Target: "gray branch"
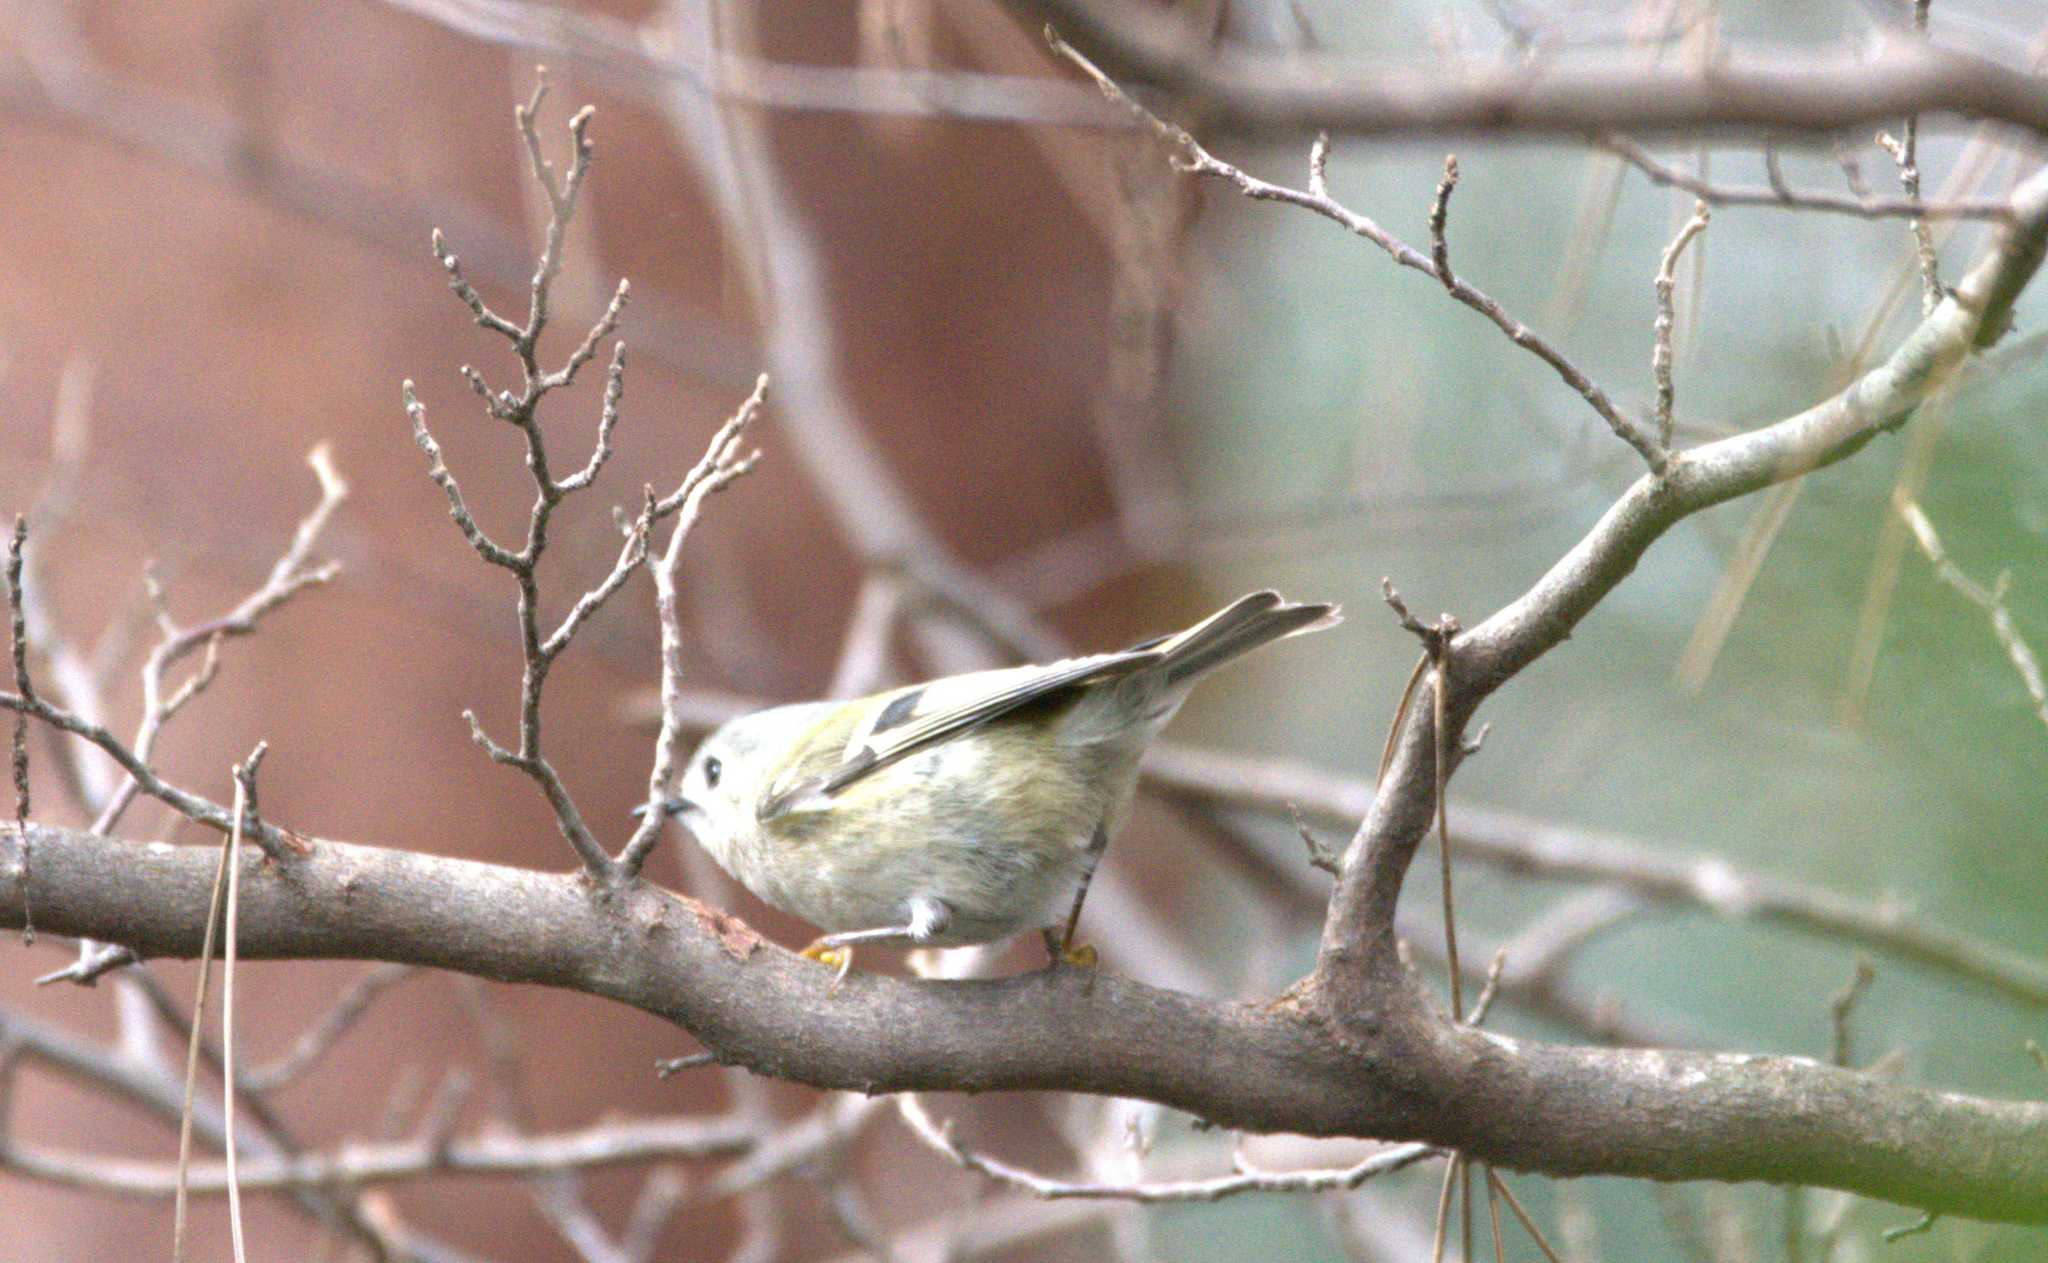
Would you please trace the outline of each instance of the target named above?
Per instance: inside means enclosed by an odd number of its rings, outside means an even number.
[[[1438,136],[1467,129],[1494,137],[1517,135],[1584,136],[1617,129],[1644,134],[1717,131],[1753,134],[1828,133],[1885,123],[1916,113],[2003,121],[2038,134],[2048,133],[2048,79],[1920,39],[1895,39],[1869,55],[1805,50],[1726,54],[1706,72],[1680,59],[1497,59],[1463,65],[1212,47],[1191,42],[1174,14],[1112,0],[1010,0],[1054,29],[1112,76],[1161,88],[1176,98],[1202,102],[1205,123],[1228,134],[1296,136],[1321,130],[1357,136]]]

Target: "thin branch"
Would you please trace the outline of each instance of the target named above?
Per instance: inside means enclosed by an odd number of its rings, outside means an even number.
[[[1436,261],[1403,242],[1370,219],[1317,191],[1293,189],[1261,180],[1213,156],[1184,129],[1154,116],[1079,52],[1048,29],[1047,36],[1054,51],[1091,77],[1107,98],[1129,111],[1173,150],[1175,166],[1186,173],[1224,180],[1250,198],[1294,205],[1325,217],[1380,248],[1397,264],[1442,280],[1450,296],[1490,320],[1510,341],[1539,358],[1587,402],[1616,435],[1633,447],[1654,472],[1662,470],[1670,455],[1666,449],[1614,405],[1604,390],[1552,345],[1507,312],[1499,302],[1461,278],[1440,276]]]
[[[155,746],[166,724],[211,682],[217,670],[219,642],[254,634],[264,618],[308,588],[329,582],[338,571],[338,563],[309,564],[311,552],[349,489],[334,467],[325,444],[315,446],[307,459],[320,485],[321,497],[297,526],[293,538],[261,584],[225,615],[181,628],[169,613],[158,581],[148,578],[162,636],[142,667],[143,711],[131,748],[100,723],[32,693],[0,693],[0,706],[86,740],[106,753],[127,775],[101,807],[93,831],[110,833],[138,792],[157,798],[195,822],[226,834],[236,826],[227,808],[168,784],[151,767]],[[302,853],[303,843],[288,832],[255,820],[248,832],[274,859]],[[83,954],[77,967],[59,974],[85,983],[119,961],[105,954],[88,963]],[[166,696],[165,679],[171,668],[193,653],[204,650],[201,666]]]
[[[321,442],[308,453],[307,462],[320,488],[319,500],[297,524],[292,539],[273,564],[264,581],[225,614],[186,627],[172,619],[160,581],[146,571],[144,580],[158,610],[160,638],[141,667],[143,711],[130,746],[138,763],[151,764],[164,727],[213,681],[219,668],[218,652],[222,642],[255,634],[264,619],[309,588],[329,583],[339,572],[339,562],[311,563],[311,556],[332,517],[349,493],[348,485],[333,465],[330,446]],[[133,775],[123,780],[100,808],[93,827],[95,832],[112,833],[137,794],[146,788]],[[289,835],[252,821],[250,836],[269,853],[299,848]],[[170,670],[195,652],[204,653],[199,667],[166,695],[166,680]]]
[[[941,1124],[930,1115],[917,1093],[903,1093],[896,1098],[899,1113],[915,1137],[956,1165],[1047,1200],[1078,1198],[1146,1203],[1181,1202],[1212,1202],[1247,1192],[1316,1192],[1356,1188],[1377,1176],[1404,1168],[1443,1152],[1431,1145],[1409,1144],[1386,1147],[1350,1167],[1281,1172],[1249,1170],[1207,1179],[1132,1183],[1108,1183],[1052,1179],[969,1149],[953,1138],[951,1122]]]
[[[412,1183],[426,1177],[528,1177],[568,1171],[637,1166],[655,1162],[743,1156],[771,1142],[754,1125],[729,1116],[607,1120],[558,1132],[497,1133],[450,1137],[426,1131],[401,1140],[345,1143],[331,1150],[244,1157],[237,1172],[241,1189],[252,1193]],[[175,1196],[178,1170],[170,1163],[18,1145],[7,1153],[8,1162],[30,1177],[106,1192],[145,1197]],[[193,1196],[224,1196],[230,1184],[226,1164],[215,1162],[190,1165],[186,1190]]]
[[[380,964],[365,971],[341,993],[320,1018],[306,1028],[287,1052],[272,1062],[247,1067],[243,1072],[244,1081],[252,1091],[269,1093],[302,1077],[347,1033],[379,997],[398,984],[420,975],[415,967],[399,964]]]
[[[758,378],[754,390],[713,438],[706,452],[675,494],[659,503],[675,505],[676,518],[666,546],[658,557],[650,556],[645,563],[654,581],[661,641],[661,695],[667,704],[679,699],[683,688],[682,639],[677,587],[682,547],[699,516],[704,500],[750,470],[759,452],[739,457],[739,444],[764,404],[769,382],[765,374]],[[648,781],[648,797],[640,823],[616,860],[618,874],[628,880],[637,876],[659,838],[676,777],[680,722],[666,704]],[[650,515],[657,506],[651,493],[648,497]]]
[[[1935,244],[1924,217],[1916,217],[1908,223],[1915,241],[1917,259],[1923,282],[1923,313],[1932,311],[1943,295]],[[1902,187],[1910,198],[1918,199],[1920,192],[1920,174],[1918,164],[1918,143],[1920,120],[1918,112],[1908,113],[1898,155]],[[1912,0],[1912,25],[1917,35],[1925,39],[1932,0]]]
[[[1477,1026],[1483,1024],[1501,990],[1509,949],[1503,946],[1496,951],[1488,966],[1484,984],[1471,1010],[1461,1018],[1466,1025]]]
[[[904,606],[904,586],[897,576],[879,572],[869,574],[863,582],[842,643],[841,652],[824,696],[835,698],[859,697],[882,687],[889,670],[890,649]]]
[[[450,507],[450,515],[470,546],[488,563],[507,569],[518,569],[518,558],[514,553],[491,540],[480,528],[467,508],[456,480],[443,461],[441,449],[426,425],[424,407],[417,399],[413,382],[408,378],[402,385],[403,405],[411,421],[415,441],[429,460],[428,476],[444,492]]]
[[[1292,814],[1296,830],[1306,848],[1309,863],[1313,867],[1335,876],[1341,873],[1340,853],[1318,838],[1297,809]]]
[[[1455,295],[1455,275],[1450,267],[1446,228],[1449,199],[1457,184],[1459,171],[1455,155],[1445,155],[1444,173],[1436,189],[1428,221],[1431,247],[1431,260],[1435,275]],[[1327,197],[1326,147],[1322,152],[1323,162],[1311,161],[1316,183],[1324,187],[1311,191]]]
[[[1948,556],[1939,535],[1919,505],[1909,499],[1895,505],[1912,532],[1920,548],[1932,566],[1937,579],[1988,615],[1993,635],[2005,651],[2034,705],[2034,713],[2048,726],[2048,681],[2036,655],[2017,629],[2006,599],[2010,584],[2010,572],[2003,572],[1988,590],[1965,574]]]
[[[1654,345],[1652,363],[1656,394],[1655,419],[1660,442],[1667,446],[1671,443],[1674,424],[1673,409],[1675,395],[1673,337],[1675,325],[1674,298],[1676,282],[1675,269],[1687,246],[1706,229],[1709,219],[1708,207],[1703,201],[1695,204],[1694,212],[1664,252],[1655,278],[1656,314],[1653,326]]]
[[[1487,1167],[1484,1171],[1492,1242],[1494,1246],[1495,1263],[1506,1263],[1505,1247],[1500,1218],[1500,1198],[1496,1183],[1496,1177],[1491,1168]]]
[[[225,807],[171,785],[160,778],[104,726],[90,722],[68,710],[56,706],[41,698],[26,698],[14,693],[0,692],[0,708],[27,715],[60,730],[82,738],[102,750],[138,782],[142,791],[164,802],[194,822],[224,833],[232,827],[231,815]]]
[[[626,1228],[620,1239],[620,1250],[631,1263],[654,1263],[668,1224],[683,1207],[688,1190],[688,1183],[682,1175],[672,1167],[663,1165],[650,1172],[635,1203]]]
[[[541,634],[537,568],[547,546],[552,515],[566,496],[591,486],[610,456],[624,385],[624,345],[613,347],[593,452],[579,471],[557,480],[537,411],[546,394],[573,384],[580,370],[615,331],[631,287],[622,279],[608,305],[561,367],[548,372],[538,362],[538,345],[550,318],[551,288],[562,267],[566,240],[594,154],[587,132],[595,110],[586,106],[568,121],[572,153],[567,170],[559,175],[544,151],[536,120],[547,91],[544,71],[530,99],[515,109],[515,120],[533,178],[547,197],[549,216],[530,286],[527,319],[519,326],[493,312],[463,277],[459,261],[437,230],[432,245],[456,292],[480,324],[506,337],[521,365],[523,389],[493,394],[473,369],[463,373],[492,415],[520,431],[535,492],[523,545],[516,552],[494,542],[477,526],[425,423],[424,412],[409,381],[402,391],[416,441],[429,458],[429,477],[441,488],[464,538],[484,561],[509,571],[515,579],[523,664],[516,749],[491,740],[473,713],[464,711],[474,740],[493,761],[524,773],[541,788],[563,833],[591,879],[611,883],[635,877],[661,825],[658,811],[649,813],[616,860],[597,842],[542,745],[542,696],[548,673],[579,630],[645,565],[660,579],[662,572],[648,558],[650,532],[657,523],[681,513],[665,564],[673,585],[676,553],[705,498],[751,468],[754,456],[737,456],[739,434],[759,409],[764,379],[747,405],[714,436],[706,455],[670,496],[657,500],[650,490],[639,517],[623,526],[620,553],[606,576],[580,596],[552,633]],[[664,671],[679,670],[680,643],[669,644],[665,633]],[[672,741],[657,764],[661,776],[672,777]],[[672,614],[673,590],[663,596],[663,608]]]
[[[464,276],[459,257],[452,252],[439,228],[435,228],[430,239],[434,254],[449,276],[449,287],[471,311],[477,324],[517,343],[520,336],[519,328],[493,311]]]
[[[1715,184],[1658,160],[1647,149],[1616,133],[1603,133],[1593,143],[1637,168],[1655,185],[1686,191],[1712,207],[1749,206],[1843,214],[1859,218],[1970,219],[2009,222],[2013,211],[2007,199],[1965,197],[1927,202],[1914,195],[1894,198],[1873,195],[1865,185],[1853,185],[1850,196],[1792,188],[1784,182],[1774,148],[1765,148],[1769,185],[1759,188]]]
[[[1852,979],[1831,998],[1829,1006],[1832,1032],[1830,1059],[1832,1064],[1846,1068],[1854,1066],[1850,1021],[1856,1007],[1876,978],[1874,968],[1868,957],[1858,957]]]
[[[1898,169],[1900,181],[1910,200],[1919,200],[1920,174],[1917,161],[1918,116],[1909,116],[1905,123],[1903,139],[1895,138],[1886,132],[1878,132],[1875,142],[1893,158]],[[1943,292],[1939,276],[1938,259],[1931,233],[1925,218],[1915,217],[1907,224],[1915,245],[1915,257],[1922,281],[1922,314],[1930,313],[1939,302]]]
[[[619,418],[624,386],[625,342],[619,339],[615,344],[608,368],[597,433],[591,457],[582,470],[561,481],[559,485],[565,494],[581,490],[592,483],[613,454],[612,435]],[[620,294],[625,293],[627,282],[621,279]]]

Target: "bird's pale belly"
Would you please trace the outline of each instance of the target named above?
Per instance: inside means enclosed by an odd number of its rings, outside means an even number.
[[[809,848],[793,848],[768,863],[755,889],[771,903],[831,933],[907,924],[914,897],[936,898],[952,915],[932,943],[949,947],[985,943],[1060,922],[1071,905],[1084,869],[1084,842],[1006,841],[991,845],[986,838],[926,837],[915,847],[873,847],[852,855],[842,846],[834,858],[824,858]],[[803,872],[782,871],[790,865],[803,865]]]
[[[832,934],[909,926],[917,900],[937,900],[947,913],[931,944],[951,947],[985,943],[1065,921],[1089,863],[1090,844],[1099,829],[1113,829],[1134,778],[1129,760],[1106,758],[1094,749],[1075,748],[1061,761],[1007,759],[990,739],[972,734],[915,757],[848,790],[816,811],[797,810],[765,822],[731,846],[729,870],[764,900]]]

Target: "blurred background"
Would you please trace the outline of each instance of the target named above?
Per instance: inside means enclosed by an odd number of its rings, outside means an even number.
[[[304,833],[559,870],[571,859],[538,792],[470,744],[463,708],[509,740],[520,678],[511,585],[464,547],[412,441],[398,386],[409,377],[480,521],[516,539],[531,495],[514,435],[481,413],[457,366],[512,385],[515,363],[450,294],[427,239],[437,225],[486,299],[517,314],[545,214],[511,118],[548,64],[540,134],[560,163],[573,110],[594,102],[596,161],[568,245],[547,359],[564,357],[626,276],[627,388],[613,465],[559,520],[542,581],[557,617],[617,553],[610,511],[680,477],[762,370],[776,379],[758,471],[712,502],[685,562],[689,682],[710,707],[814,697],[834,687],[857,606],[903,600],[869,687],[997,662],[1011,650],[1108,648],[1182,625],[1254,586],[1347,606],[1342,628],[1262,653],[1205,685],[1170,731],[1174,741],[1369,779],[1417,648],[1379,603],[1384,575],[1418,612],[1477,622],[1540,576],[1639,472],[1639,462],[1552,373],[1435,285],[1325,221],[1187,179],[1045,51],[1034,6],[975,0],[534,5],[463,0],[11,3],[0,27],[1,508],[32,508],[68,459],[79,472],[70,512],[35,535],[57,626],[84,651],[129,664],[148,635],[142,565],[154,559],[181,622],[214,616],[258,584],[318,494],[305,454],[325,441],[352,492],[323,539],[343,573],[224,649],[221,677],[165,737],[160,763],[174,780],[225,801],[230,763],[265,738],[264,813]],[[1488,703],[1486,749],[1460,771],[1451,804],[1607,834],[1889,907],[2038,959],[2048,945],[2048,729],[1982,612],[1939,583],[1889,504],[1917,498],[1959,567],[1988,586],[2004,571],[2017,633],[2048,643],[2048,396],[2038,291],[2021,300],[2018,335],[1899,435],[1816,477],[1683,522],[1567,643]],[[920,1147],[886,1107],[820,1160],[745,1197],[703,1195],[720,1163],[675,1164],[682,1202],[652,1258],[832,1258],[874,1247],[1014,1259],[1425,1258],[1439,1173],[1425,1166],[1346,1194],[1162,1207],[1026,1202]],[[1478,137],[1334,144],[1332,194],[1425,248],[1427,211],[1447,151],[1462,165],[1448,234],[1454,264],[1641,414],[1651,403],[1652,274],[1693,202],[1582,146]],[[405,1131],[453,1071],[476,1078],[463,1129],[484,1127],[515,1079],[529,1127],[733,1108],[784,1120],[835,1107],[812,1089],[650,1069],[696,1045],[656,1019],[575,995],[411,978],[271,1105],[306,1146]],[[1771,421],[1825,397],[1918,318],[1919,282],[1904,222],[1726,208],[1677,269],[1676,419],[1694,442]],[[1321,913],[1292,824],[1148,798],[1110,854],[1084,926],[1113,969],[1213,996],[1267,997],[1307,969]],[[1571,999],[1663,1042],[1826,1057],[1854,946],[1677,904],[1615,904],[1559,976]],[[1188,15],[1223,39],[1447,64],[1497,55],[1522,21],[1627,57],[1857,44],[1894,15],[1884,3],[1229,3]],[[1882,954],[1852,1020],[1854,1062],[1964,1093],[2039,1097],[2048,1085],[2023,1042],[2048,1038],[2043,1006]],[[644,582],[595,619],[549,680],[548,751],[612,846],[645,789],[657,636]],[[1575,1259],[1781,1258],[1779,1191],[1516,1179],[1524,1201]],[[1044,1170],[1126,1179],[1227,1171],[1231,1142],[1173,1114],[1088,1101],[939,1099],[971,1144]],[[379,1209],[473,1258],[593,1258],[524,1180],[438,1177],[379,1191]],[[0,1174],[0,1258],[168,1257],[170,1206]],[[1882,1246],[1908,1211],[1815,1194],[1812,1250],[1899,1260],[2048,1258],[2040,1233],[1958,1221]],[[165,1160],[174,1131],[75,1080],[31,1065],[13,1097],[14,1133],[73,1148]],[[123,984],[34,987],[74,949],[49,938],[0,952],[0,1006],[102,1043],[136,1031]],[[243,1031],[256,1057],[275,1055],[365,968],[336,962],[241,967]],[[1584,888],[1467,863],[1458,890],[1466,958],[1481,960]],[[1943,120],[1919,139],[1928,195],[2001,194],[2034,150]],[[1933,35],[2017,66],[2040,54],[2041,12],[2023,0],[1938,0]],[[732,888],[677,833],[650,866],[795,947],[811,932]],[[343,1257],[288,1198],[253,1197],[248,1222],[258,1257]],[[562,464],[588,454],[603,364],[542,411]],[[1305,183],[1308,146],[1203,134],[1217,154],[1273,181]],[[649,1178],[638,1166],[585,1174],[580,1204],[618,1233]],[[1755,145],[1659,147],[1663,160],[1733,184],[1764,180]],[[1842,187],[1835,149],[1786,143],[1782,166],[1796,185]],[[1343,1165],[1361,1148],[1251,1140],[1259,1165]],[[1510,996],[1491,1023],[1518,1035],[1590,1038]],[[1838,146],[1880,192],[1897,188],[1892,160],[1862,135]],[[1987,234],[1935,225],[1944,277],[1958,277]],[[197,844],[207,837],[140,803],[122,832]],[[224,1205],[198,1205],[201,1254],[225,1255]],[[118,731],[139,705],[125,667],[108,692]],[[1435,907],[1434,862],[1415,866],[1410,909]],[[149,966],[189,1009],[191,967]],[[51,778],[43,818],[84,825]],[[1034,968],[1036,943],[975,965]],[[1429,920],[1416,919],[1420,967],[1437,970]]]

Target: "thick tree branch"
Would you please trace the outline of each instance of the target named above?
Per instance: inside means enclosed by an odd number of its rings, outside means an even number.
[[[324,841],[286,870],[245,854],[241,946],[244,958],[361,958],[423,964],[505,981],[560,986],[626,1003],[682,1024],[730,1063],[820,1086],[867,1091],[1053,1089],[1150,1099],[1239,1129],[1426,1140],[1511,1169],[1677,1179],[1776,1180],[1836,1187],[1943,1212],[2022,1221],[2048,1220],[2048,1104],[1992,1102],[1895,1085],[1804,1059],[1554,1047],[1388,1014],[1342,1025],[1298,994],[1266,1005],[1222,1003],[1145,986],[1114,975],[1059,970],[994,981],[921,981],[857,974],[828,996],[829,973],[764,945],[735,919],[646,885],[600,895],[574,877]],[[38,914],[50,931],[122,942],[149,956],[196,954],[215,857],[210,849],[134,843],[33,826]],[[20,925],[23,894],[0,889],[0,927]],[[0,842],[0,867],[16,861],[12,835]]]

